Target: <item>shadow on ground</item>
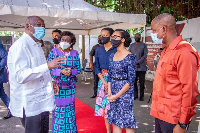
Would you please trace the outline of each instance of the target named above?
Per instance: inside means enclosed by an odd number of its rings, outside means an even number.
[[[153,133],[154,131],[154,118],[150,116],[150,109],[151,101],[149,104],[148,102],[152,89],[152,82],[150,81],[146,81],[146,83],[145,96],[144,101],[139,101],[138,99],[134,101],[134,112],[138,126],[138,129],[136,129],[136,133]],[[94,108],[95,103],[95,99],[90,98],[93,94],[93,80],[92,75],[89,75],[90,78],[86,79],[81,75],[78,76],[79,80],[76,86],[77,86],[76,97],[87,104],[92,108]],[[5,106],[1,100],[0,101],[0,133],[22,133],[24,132],[24,128],[23,128],[19,119],[20,118],[17,118],[13,117],[7,120],[3,120],[3,117],[7,115],[7,110]],[[187,133],[197,133],[198,128],[198,124],[200,120],[200,104],[198,104],[196,108],[197,114],[194,118]],[[4,84],[6,93],[9,95],[9,86],[8,84]],[[50,117],[50,133],[51,133],[51,115]],[[200,96],[198,96],[198,101],[200,101]]]

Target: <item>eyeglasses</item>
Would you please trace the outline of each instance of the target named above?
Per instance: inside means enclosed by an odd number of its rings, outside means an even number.
[[[120,37],[122,36],[113,35],[115,36],[110,36],[111,39],[116,39],[118,37],[122,38]]]

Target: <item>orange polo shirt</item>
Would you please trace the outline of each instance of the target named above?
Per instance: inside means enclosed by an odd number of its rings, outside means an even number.
[[[169,46],[162,51],[160,59],[158,63],[156,72],[153,85],[153,92],[151,110],[150,114],[155,117],[166,122],[173,124],[178,124],[178,121],[187,124],[193,117],[196,113],[195,108],[197,104],[197,97],[199,93],[198,90],[198,77],[197,73],[199,68],[199,61],[200,57],[196,49],[192,45],[185,41],[183,41],[182,36],[178,36]]]

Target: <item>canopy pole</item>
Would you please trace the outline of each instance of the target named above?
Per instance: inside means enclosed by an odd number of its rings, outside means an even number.
[[[89,53],[90,51],[90,34],[89,36]]]
[[[83,67],[83,63],[85,59],[85,35],[82,35],[82,65]]]
[[[146,43],[146,24],[144,27],[144,38],[143,42]]]

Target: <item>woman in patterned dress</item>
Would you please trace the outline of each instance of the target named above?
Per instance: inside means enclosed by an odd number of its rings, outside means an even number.
[[[76,39],[74,34],[68,31],[63,31],[61,34],[61,40],[59,46],[61,47],[52,49],[47,60],[49,62],[55,58],[60,57],[66,57],[66,60],[62,60],[66,62],[66,66],[65,64],[64,67],[59,67],[51,70],[50,72],[52,76],[52,77],[58,84],[59,88],[59,92],[55,97],[55,102],[56,106],[52,113],[52,133],[58,133],[56,132],[63,133],[77,133],[77,129],[75,115],[75,108],[74,103],[75,99],[76,85],[77,79],[76,75],[80,73],[81,71],[80,61],[78,52],[75,50],[73,50],[73,46],[76,42]]]
[[[131,40],[130,36],[128,32],[117,28],[111,37],[111,42],[112,46],[117,48],[117,52],[116,53],[111,55],[110,58],[110,62],[108,74],[108,96],[107,98],[110,102],[110,110],[108,113],[108,122],[113,125],[113,132],[116,133],[122,133],[122,129],[126,129],[126,133],[134,133],[134,129],[137,128],[135,117],[133,113],[134,91],[134,83],[136,75],[136,55],[129,52],[125,47],[129,46],[131,42]]]
[[[105,123],[107,131],[107,133],[109,133],[111,132],[110,125],[107,119],[108,115],[107,113],[110,108],[110,106],[109,101],[108,101],[106,96],[107,94],[107,88],[108,86],[107,81],[109,62],[109,56],[117,51],[116,48],[112,48],[112,46],[110,40],[110,35],[112,35],[113,31],[113,29],[109,28],[105,28],[101,30],[101,41],[103,45],[97,48],[95,55],[95,74],[97,74],[100,80],[99,79],[98,86],[97,95],[95,107],[95,116],[101,116],[105,118]]]

